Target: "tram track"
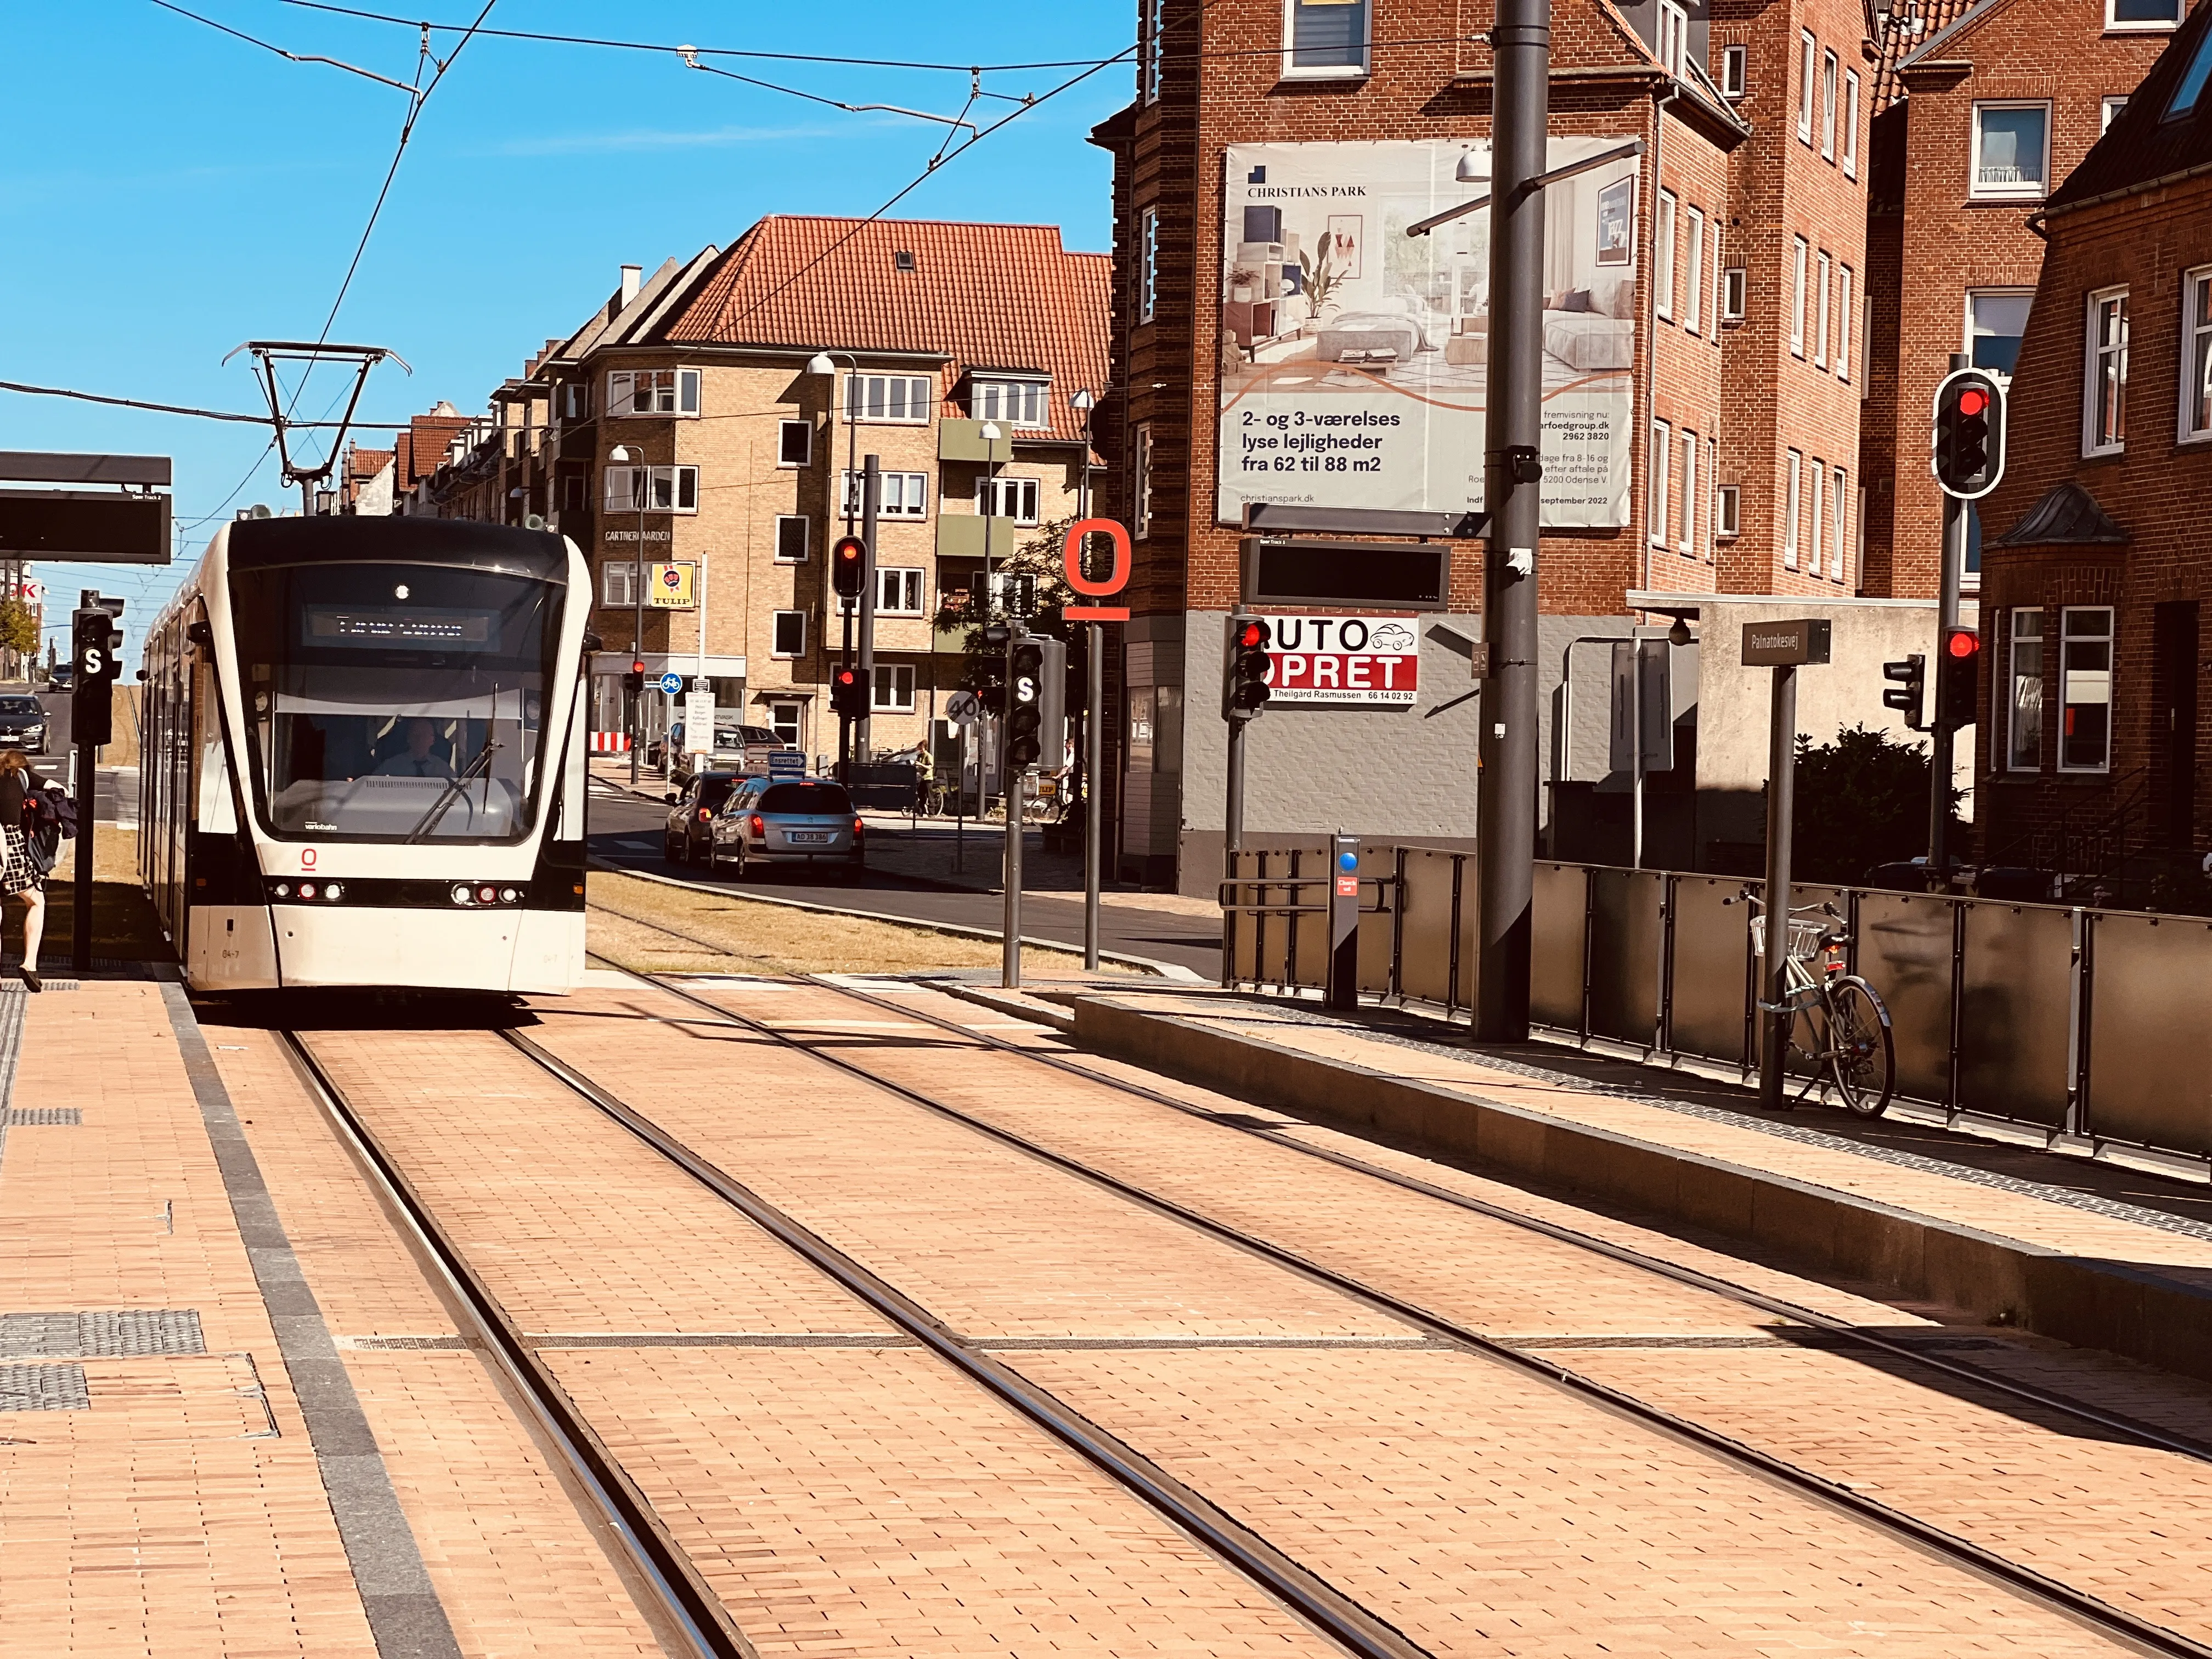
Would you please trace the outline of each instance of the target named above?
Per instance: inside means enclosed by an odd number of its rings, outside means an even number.
[[[1789,1490],[2069,1618],[2135,1651],[2212,1659],[2212,1647],[1772,1452],[1545,1357],[1467,1327],[1245,1230],[1146,1189],[752,1017],[654,975],[623,970],[711,1019],[749,1031],[1127,1200],[1282,1267],[1405,1322],[1436,1340],[1530,1375],[1615,1414]],[[1532,1218],[1286,1136],[1230,1122],[1232,1127],[1353,1170],[1666,1277],[1841,1335],[1868,1335],[1852,1325],[1744,1286]],[[2212,1462],[2212,1449],[2042,1390],[1875,1338],[1869,1345],[2047,1410],[2200,1462]],[[1073,1065],[835,981],[805,975],[800,982],[1055,1068],[1219,1125],[1220,1116],[1193,1104]]]

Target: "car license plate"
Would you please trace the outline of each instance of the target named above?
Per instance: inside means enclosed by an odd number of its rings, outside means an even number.
[[[830,832],[787,831],[787,841],[794,845],[822,845],[829,843],[831,839]]]

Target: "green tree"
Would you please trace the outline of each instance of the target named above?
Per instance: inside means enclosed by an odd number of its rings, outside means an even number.
[[[1802,735],[1797,739],[1792,870],[1796,878],[1821,883],[1856,883],[1874,866],[1911,860],[1926,854],[1931,759],[1928,750],[1861,725],[1839,731],[1834,742],[1816,745]],[[1954,827],[1961,791],[1954,786],[1947,791]],[[1954,833],[1949,844],[1964,847],[1963,835]]]
[[[30,607],[18,597],[0,598],[0,648],[27,655],[35,653],[39,645],[39,631],[35,617]]]
[[[993,566],[990,574],[1004,579],[996,592],[988,580],[979,577],[962,605],[945,604],[933,623],[939,632],[962,631],[963,637],[961,687],[983,694],[987,705],[994,705],[1004,675],[1004,650],[987,645],[983,634],[989,624],[1019,620],[1031,633],[1060,639],[1067,642],[1070,684],[1082,686],[1087,629],[1068,624],[1063,611],[1077,597],[1066,580],[1061,551],[1073,517],[1045,523]],[[1080,710],[1080,694],[1067,705],[1072,713]]]

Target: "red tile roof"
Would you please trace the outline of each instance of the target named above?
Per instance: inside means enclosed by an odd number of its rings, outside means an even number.
[[[1049,374],[1052,383],[1050,433],[1063,439],[1079,436],[1083,422],[1066,401],[1077,389],[1104,390],[1111,264],[1109,255],[1066,252],[1055,226],[775,216],[758,222],[725,252],[653,334],[666,343],[705,342],[839,350],[940,354],[950,360],[939,390],[947,396],[968,368],[1028,368]],[[912,253],[915,270],[896,270],[895,254]]]
[[[1917,55],[1972,11],[2003,3],[2003,0],[1917,0],[1917,4],[1906,9],[1899,0],[1891,0],[1892,25],[1872,39],[1875,48],[1873,109],[1878,114],[1904,93],[1899,68],[1906,59]],[[1923,25],[1916,31],[1904,27],[1916,13]]]
[[[397,434],[395,451],[395,489],[404,491],[442,465],[452,438],[472,425],[467,416],[426,414],[411,416],[410,428]]]

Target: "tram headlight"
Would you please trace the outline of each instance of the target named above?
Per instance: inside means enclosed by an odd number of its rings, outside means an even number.
[[[327,883],[324,888],[324,898],[329,902],[337,902],[342,899],[343,890],[342,884],[337,883]]]
[[[316,886],[311,883],[302,883],[299,888],[300,896],[304,899],[313,899],[317,893]]]
[[[484,885],[477,890],[476,896],[478,902],[487,904],[494,902],[497,897],[497,890],[490,885]]]
[[[499,896],[501,902],[509,904],[518,902],[520,896],[517,889],[510,886],[501,890]]]
[[[275,885],[273,891],[275,896],[281,899],[289,897],[291,890],[289,884],[286,883],[279,883]]]
[[[455,904],[466,905],[472,902],[473,895],[472,890],[468,885],[457,884],[451,890],[451,896]]]

